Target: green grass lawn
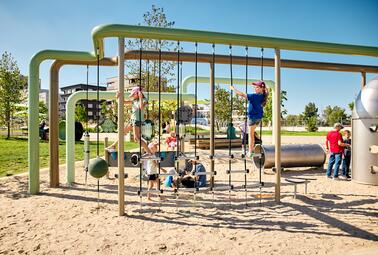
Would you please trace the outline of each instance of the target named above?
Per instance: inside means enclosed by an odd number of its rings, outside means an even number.
[[[284,136],[326,136],[328,132],[324,131],[311,132],[305,131],[289,131],[283,130],[282,132],[281,130],[281,135]],[[262,131],[263,135],[272,135],[272,131]],[[258,133],[260,132],[257,128],[256,131]]]
[[[8,140],[3,137],[0,137],[0,177],[10,175],[12,175],[28,171],[28,143],[26,138],[11,138]],[[40,143],[40,167],[43,168],[48,166],[49,158],[49,146],[48,142],[42,141]],[[84,156],[83,151],[83,142],[76,142],[75,151],[75,161],[83,160]],[[65,148],[65,143],[61,142],[59,146],[59,156],[60,164],[64,164],[66,155]],[[132,142],[125,142],[125,150],[133,149],[139,146],[137,143]],[[96,144],[93,140],[90,145],[91,157],[92,158],[96,156]],[[99,152],[101,156],[104,154],[104,147],[103,142],[100,142]]]

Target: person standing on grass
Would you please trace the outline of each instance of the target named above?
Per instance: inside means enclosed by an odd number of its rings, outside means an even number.
[[[254,153],[255,139],[255,129],[260,123],[263,117],[263,109],[266,104],[269,94],[264,81],[252,82],[253,87],[254,85],[255,92],[251,94],[246,94],[238,90],[231,84],[230,89],[235,91],[236,94],[243,97],[247,99],[249,103],[248,106],[248,114],[249,148],[249,153],[246,155],[252,157]]]
[[[342,156],[344,148],[350,146],[350,145],[343,142],[343,139],[340,132],[343,127],[340,123],[335,123],[334,125],[334,129],[329,132],[328,133],[326,139],[326,149],[330,154],[327,170],[326,174],[328,179],[329,178],[337,179],[339,175],[339,168],[341,164],[342,160]],[[331,177],[332,173],[333,166],[334,166],[333,175],[333,177]]]

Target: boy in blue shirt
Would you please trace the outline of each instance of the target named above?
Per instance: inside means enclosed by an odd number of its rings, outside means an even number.
[[[205,172],[207,171],[203,165],[204,164],[199,163],[194,160],[192,160],[193,168],[192,172],[191,170],[191,175],[195,176],[195,179],[197,183],[197,187],[205,187],[206,185],[206,175],[200,175],[196,176],[196,173]]]
[[[231,84],[230,89],[234,90],[237,95],[246,98],[248,101],[248,117],[249,139],[249,156],[252,156],[254,152],[255,138],[255,130],[257,126],[261,121],[263,117],[263,108],[266,104],[268,97],[268,91],[264,82],[264,81],[252,82],[252,84],[256,92],[251,94],[246,94],[238,90],[233,86]]]

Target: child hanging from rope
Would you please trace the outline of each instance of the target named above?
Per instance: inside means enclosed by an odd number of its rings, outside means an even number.
[[[268,97],[269,93],[263,80],[256,82],[252,83],[256,92],[251,94],[246,94],[238,90],[231,84],[230,89],[234,90],[236,94],[243,97],[247,99],[249,103],[248,106],[248,117],[249,139],[249,152],[246,156],[253,156],[254,152],[255,140],[255,130],[257,126],[261,121],[263,117],[263,108],[266,104]]]
[[[132,130],[134,135],[134,139],[135,143],[140,141],[143,148],[147,153],[152,153],[149,149],[145,140],[141,136],[141,127],[144,121],[144,109],[148,103],[142,92],[139,87],[133,87],[130,93],[129,98],[132,100],[125,100],[124,103],[126,106],[131,104],[132,110],[129,122],[124,129],[124,133],[126,134]],[[118,141],[117,140],[106,149],[115,149],[117,145]],[[118,90],[116,96],[118,98],[120,93]]]

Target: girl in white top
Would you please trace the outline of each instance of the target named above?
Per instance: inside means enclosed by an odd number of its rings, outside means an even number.
[[[158,164],[157,160],[150,159],[146,161],[146,171],[148,178],[148,191],[150,191],[155,185],[157,191],[159,187],[158,182],[159,182],[158,169]],[[149,150],[150,150],[152,155],[156,155],[154,154],[156,153],[158,144],[155,142],[153,142],[148,145]],[[148,192],[147,195],[148,200],[152,201],[150,192],[149,194]]]

